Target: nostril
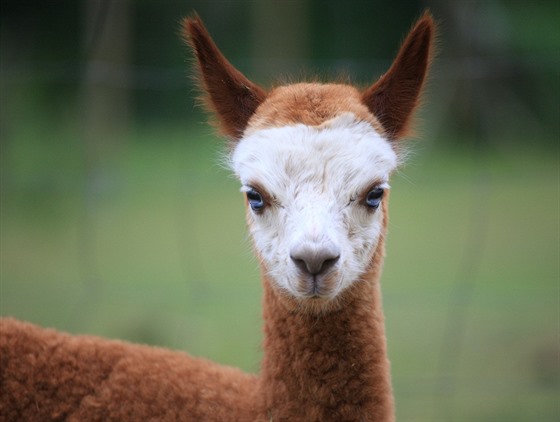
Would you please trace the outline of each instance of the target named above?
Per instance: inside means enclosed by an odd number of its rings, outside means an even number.
[[[338,262],[340,255],[338,251],[333,247],[325,248],[327,247],[318,247],[306,245],[306,246],[295,248],[290,255],[290,257],[294,263],[301,271],[312,275],[316,275],[325,272],[334,266]]]
[[[331,258],[326,259],[323,263],[321,268],[319,272],[323,272],[326,271],[335,265],[338,261],[340,257],[340,255],[338,255]]]
[[[292,255],[290,255],[290,259],[291,258],[298,269],[303,272],[309,272],[308,267],[306,263],[303,259],[297,258]]]

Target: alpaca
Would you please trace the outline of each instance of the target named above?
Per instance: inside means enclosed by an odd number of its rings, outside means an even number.
[[[197,15],[184,21],[185,36],[194,51],[206,105],[217,117],[219,129],[230,141],[230,163],[243,188],[248,226],[261,267],[263,289],[264,353],[260,374],[252,375],[182,353],[86,336],[72,336],[6,318],[0,322],[1,374],[0,414],[7,421],[71,420],[106,421],[140,420],[191,421],[394,421],[394,408],[387,354],[379,280],[384,256],[384,242],[388,218],[389,177],[399,163],[399,140],[410,133],[412,115],[418,104],[431,57],[434,22],[426,12],[408,35],[390,69],[378,81],[364,90],[340,84],[301,83],[279,86],[267,91],[247,79],[223,57]]]

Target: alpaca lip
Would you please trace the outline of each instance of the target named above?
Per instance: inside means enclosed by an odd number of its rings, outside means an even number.
[[[315,300],[328,299],[332,294],[331,284],[327,275],[308,275],[300,278],[300,293],[303,298]]]
[[[319,286],[318,276],[317,275],[313,275],[312,278],[313,278],[312,283],[312,290],[311,288],[314,297],[317,296],[318,296]]]

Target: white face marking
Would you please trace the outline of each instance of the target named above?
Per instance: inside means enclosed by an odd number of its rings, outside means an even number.
[[[316,297],[332,299],[358,279],[367,269],[382,229],[382,207],[372,211],[361,199],[373,187],[387,188],[388,177],[397,164],[397,157],[389,143],[376,132],[369,123],[356,120],[353,114],[347,113],[316,127],[298,125],[256,130],[240,140],[231,157],[231,165],[246,191],[253,187],[267,192],[259,192],[272,198],[258,214],[249,209],[248,222],[255,247],[275,285],[297,298]],[[332,258],[338,253],[339,257],[326,272],[315,276],[302,272],[302,266],[290,256],[303,249],[332,251]]]

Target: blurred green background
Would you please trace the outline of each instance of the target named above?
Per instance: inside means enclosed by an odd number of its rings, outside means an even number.
[[[402,421],[560,421],[560,274],[559,251],[560,1],[477,0],[319,1],[88,0],[80,1],[2,0],[0,15],[0,313],[75,333],[89,333],[182,350],[257,372],[261,353],[260,280],[244,226],[244,208],[237,182],[218,164],[222,147],[193,98],[197,95],[188,71],[190,57],[180,38],[180,18],[197,10],[227,57],[250,78],[267,86],[280,81],[319,75],[324,80],[348,75],[361,86],[374,81],[388,66],[413,21],[428,7],[439,22],[438,53],[420,120],[422,140],[411,142],[411,159],[392,179],[391,218],[383,292],[398,418]]]

